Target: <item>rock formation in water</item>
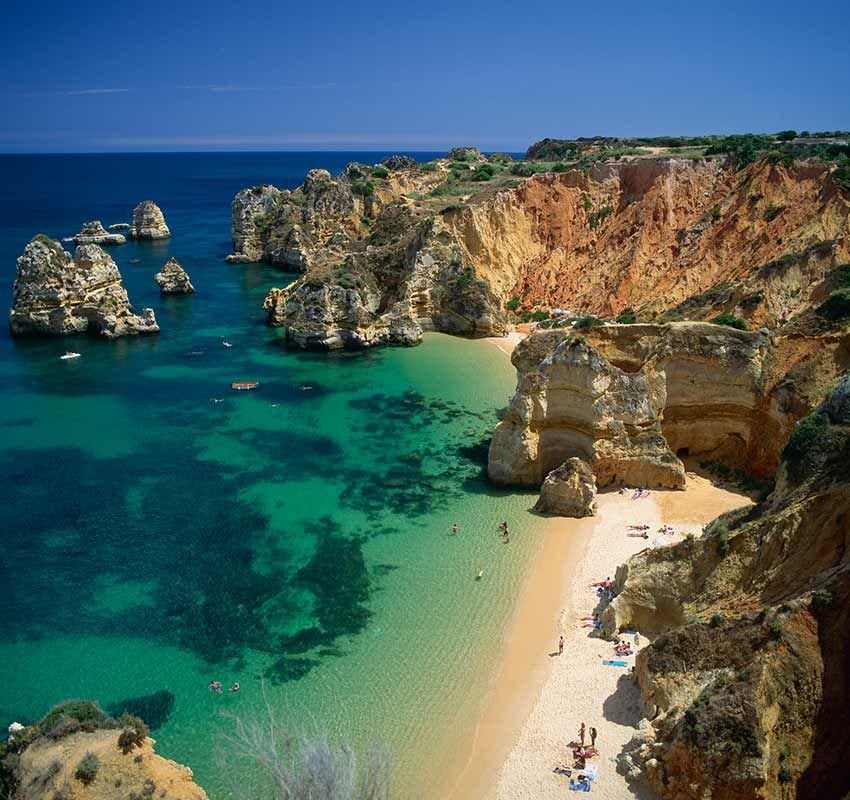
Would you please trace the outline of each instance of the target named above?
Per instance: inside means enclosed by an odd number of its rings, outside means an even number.
[[[162,294],[189,294],[194,292],[195,290],[186,271],[178,261],[172,257],[166,262],[158,273],[154,276]]]
[[[141,202],[135,207],[129,231],[130,238],[140,240],[155,240],[167,238],[171,236],[170,230],[166,223],[161,209],[151,200],[146,200]]]
[[[174,800],[208,800],[205,791],[194,782],[191,769],[154,753],[154,740],[147,736],[147,728],[140,719],[126,716],[116,720],[104,714],[94,702],[70,701],[56,707],[35,725],[17,727],[8,740],[0,745],[0,786],[3,796],[23,800],[117,800],[121,798],[170,798]]]
[[[757,507],[728,513],[711,524],[703,537],[639,553],[617,571],[615,600],[603,615],[608,630],[637,627],[655,640],[637,657],[637,674],[648,724],[621,756],[621,768],[632,777],[646,781],[661,797],[676,800],[707,797],[723,800],[844,797],[850,789],[850,763],[846,732],[850,691],[850,486],[850,379],[846,374],[821,406],[797,426],[784,450],[774,492]]]
[[[99,220],[84,223],[80,232],[73,237],[74,243],[79,245],[86,244],[95,244],[103,246],[118,245],[126,244],[126,238],[123,234],[115,233],[111,233],[105,229]]]
[[[97,245],[79,245],[73,257],[57,242],[43,235],[38,235],[33,238],[17,261],[17,272],[13,290],[13,303],[9,318],[11,333],[16,336],[35,335],[66,335],[89,331],[110,338],[131,334],[159,332],[153,309],[145,308],[140,316],[133,313],[120,273],[113,259]]]
[[[506,414],[496,428],[489,452],[489,478],[501,484],[540,485],[547,474],[572,456],[588,461],[600,487],[619,485],[676,488],[684,485],[684,468],[679,457],[692,456],[718,461],[763,476],[774,472],[781,449],[798,420],[814,408],[841,371],[850,367],[850,334],[840,332],[808,336],[798,333],[772,336],[765,331],[749,332],[707,323],[672,323],[657,325],[608,325],[580,332],[538,331],[520,343],[511,357],[518,373],[517,391]]]
[[[420,330],[438,330],[467,335],[499,334],[519,314],[565,307],[576,314],[664,320],[729,318],[752,328],[778,326],[818,307],[840,283],[838,267],[850,260],[850,200],[829,163],[814,160],[785,163],[765,158],[739,170],[727,159],[644,158],[598,163],[578,169],[522,177],[526,164],[498,154],[485,158],[474,148],[457,148],[446,157],[421,166],[396,156],[377,166],[352,164],[339,176],[312,169],[301,187],[289,192],[266,185],[240,191],[232,205],[233,262],[261,260],[304,275],[301,283],[270,296],[272,324],[285,324],[290,340],[300,345],[326,347],[417,342]]]
[[[378,344],[416,344],[424,329],[480,336],[504,331],[504,313],[486,284],[478,279],[463,258],[439,216],[422,212],[405,200],[404,193],[439,184],[440,175],[402,169],[397,171],[352,164],[336,179],[324,170],[311,170],[302,186],[291,192],[263,186],[241,191],[233,202],[233,234],[235,254],[229,261],[265,259],[290,271],[306,272],[306,276],[283,290],[274,288],[265,301],[269,323],[286,325],[288,340],[299,346],[321,348],[366,347]]]
[[[540,496],[535,506],[535,511],[554,515],[579,518],[594,515],[596,511],[596,481],[590,466],[583,460],[573,456],[547,475],[541,487]]]

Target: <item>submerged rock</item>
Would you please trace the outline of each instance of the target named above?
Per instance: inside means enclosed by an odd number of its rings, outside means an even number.
[[[35,335],[66,335],[89,331],[111,338],[129,334],[156,333],[159,329],[152,309],[145,308],[140,316],[133,313],[120,273],[113,259],[96,244],[78,245],[73,257],[54,240],[40,234],[33,238],[17,261],[17,271],[13,291],[13,303],[9,319],[11,333],[16,336]]]
[[[111,233],[107,231],[99,220],[94,220],[83,224],[81,231],[71,238],[75,244],[95,244],[103,246],[116,245],[121,245],[126,243],[126,237],[118,233]]]
[[[141,202],[135,207],[129,235],[131,239],[152,240],[161,239],[170,237],[171,233],[166,223],[161,209],[152,200],[146,200]]]
[[[172,257],[163,266],[160,271],[155,276],[155,281],[159,286],[162,294],[186,294],[193,293],[195,290],[188,275],[180,263]]]
[[[594,515],[596,511],[596,482],[592,470],[586,461],[573,456],[547,475],[541,488],[540,496],[535,506],[535,510],[554,515],[579,518]]]

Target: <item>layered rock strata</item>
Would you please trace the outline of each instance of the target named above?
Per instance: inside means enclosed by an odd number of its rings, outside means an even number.
[[[586,461],[573,457],[547,475],[541,488],[540,496],[535,506],[535,511],[554,515],[579,518],[594,515],[596,511],[596,482],[592,470]]]
[[[518,374],[517,390],[507,412],[495,430],[489,453],[488,472],[491,479],[501,484],[540,485],[547,474],[572,456],[588,461],[600,487],[612,485],[676,488],[685,485],[682,457],[693,456],[741,468],[758,475],[770,475],[776,468],[781,447],[796,423],[817,404],[834,378],[850,364],[850,335],[838,333],[815,338],[797,335],[772,337],[766,332],[747,332],[705,323],[672,323],[660,325],[610,325],[581,332],[539,331],[521,342],[511,357]]]
[[[378,166],[352,164],[336,178],[324,170],[311,170],[302,186],[289,192],[267,185],[241,190],[232,203],[233,262],[261,260],[306,275],[303,284],[266,300],[277,307],[270,320],[287,326],[292,343],[319,347],[409,343],[410,336],[392,331],[401,326],[417,340],[421,328],[478,336],[501,331],[515,318],[512,312],[565,308],[578,315],[612,316],[627,311],[629,317],[709,320],[724,314],[741,318],[751,327],[776,327],[818,306],[835,286],[839,267],[850,260],[850,201],[825,162],[795,162],[791,167],[764,159],[739,171],[723,159],[654,158],[602,163],[580,170],[513,178],[509,157],[486,158],[473,148],[461,148],[425,166],[397,156]]]
[[[643,551],[618,570],[615,587],[617,596],[603,617],[608,630],[638,627],[654,639],[637,657],[637,674],[648,724],[621,756],[621,768],[632,777],[647,782],[661,797],[676,800],[707,797],[723,800],[843,797],[850,789],[850,761],[847,757],[844,710],[850,703],[850,654],[846,634],[850,611],[850,379],[845,375],[825,403],[797,427],[784,451],[774,492],[758,507],[725,515],[713,523],[702,538],[686,540],[675,546]]]
[[[160,271],[154,276],[155,280],[159,287],[162,294],[187,294],[194,293],[195,290],[186,271],[178,261],[172,257],[163,266]]]
[[[307,272],[305,277],[283,289],[273,289],[264,302],[269,324],[286,326],[288,340],[301,348],[358,348],[384,344],[408,345],[418,343],[425,329],[477,336],[490,335],[505,330],[505,316],[494,296],[464,260],[440,217],[417,210],[401,196],[404,191],[431,186],[441,178],[430,174],[411,177],[408,170],[378,172],[385,176],[372,182],[366,165],[352,165],[335,179],[326,170],[311,170],[302,186],[291,192],[263,186],[241,191],[233,203],[234,261],[263,259],[291,271]]]
[[[156,240],[170,237],[171,233],[165,221],[163,213],[156,203],[151,200],[146,200],[139,203],[134,209],[129,231],[130,238],[141,240]]]
[[[73,238],[74,243],[79,245],[84,244],[95,244],[104,246],[117,245],[121,245],[126,243],[126,238],[123,234],[115,233],[111,233],[105,229],[99,220],[84,223],[80,232],[76,234]]]
[[[58,242],[38,234],[26,247],[17,261],[17,271],[13,291],[13,303],[9,318],[11,333],[16,336],[33,335],[66,335],[89,331],[110,338],[132,334],[159,332],[153,310],[146,307],[140,316],[133,313],[120,273],[113,259],[97,245],[79,245],[72,257]]]

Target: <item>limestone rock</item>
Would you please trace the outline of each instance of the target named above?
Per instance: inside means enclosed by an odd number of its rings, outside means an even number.
[[[815,337],[775,336],[709,324],[684,322],[661,325],[609,325],[579,334],[563,331],[538,331],[521,342],[511,357],[518,372],[517,390],[506,415],[496,428],[489,454],[488,474],[496,482],[540,486],[546,474],[572,455],[584,458],[592,467],[599,486],[616,485],[675,488],[683,485],[684,471],[678,456],[721,462],[763,477],[775,473],[781,449],[799,419],[812,410],[839,374],[850,366],[846,332]]]
[[[417,162],[415,159],[409,156],[401,155],[392,155],[383,159],[380,163],[387,169],[393,171],[398,171],[416,168]]]
[[[269,215],[281,198],[287,194],[270,185],[261,185],[241,190],[232,201],[231,208],[232,221],[231,230],[234,252],[225,259],[228,263],[246,263],[260,261],[263,257],[264,243],[261,235],[265,232],[265,223]]]
[[[650,728],[655,744],[648,750],[630,750],[643,767],[641,778],[664,798],[756,798],[795,796],[843,796],[850,785],[850,773],[843,733],[850,696],[850,675],[846,631],[850,618],[850,471],[846,468],[850,446],[850,378],[845,376],[784,450],[780,473],[783,477],[770,497],[755,508],[730,512],[709,525],[703,537],[668,547],[642,551],[616,572],[616,597],[602,617],[608,631],[637,628],[649,635],[653,643],[638,654],[636,668],[644,708],[652,711]]]
[[[196,783],[191,769],[154,753],[154,739],[146,738],[141,745],[126,753],[118,746],[119,729],[75,733],[56,739],[43,737],[27,747],[20,756],[18,800],[50,800],[58,795],[75,800],[113,800],[117,797],[143,797],[163,794],[173,800],[208,800],[205,791]],[[97,757],[99,764],[94,780],[87,785],[75,777],[76,766],[88,752]]]
[[[135,207],[129,233],[131,239],[152,240],[168,238],[171,234],[160,208],[151,200],[146,200],[141,202]]]
[[[172,257],[163,266],[159,272],[155,276],[155,281],[159,286],[161,294],[186,294],[193,293],[195,290],[188,275],[180,263]]]
[[[133,313],[120,273],[113,259],[98,246],[90,244],[78,246],[73,257],[56,242],[41,234],[33,238],[17,261],[17,272],[13,290],[13,303],[9,318],[11,333],[16,336],[33,335],[64,335],[92,331],[108,338],[131,334],[159,332],[153,309],[144,309],[140,316]]]
[[[99,220],[84,223],[80,232],[76,234],[73,238],[74,243],[79,245],[86,244],[95,244],[103,246],[126,244],[126,237],[118,233],[111,233],[105,229]]]
[[[448,152],[447,157],[450,160],[477,160],[481,158],[481,153],[478,148],[469,146],[454,147]]]
[[[596,509],[596,481],[589,465],[581,459],[573,457],[548,474],[542,485],[540,496],[535,506],[535,510],[544,513],[577,518],[595,515]]]

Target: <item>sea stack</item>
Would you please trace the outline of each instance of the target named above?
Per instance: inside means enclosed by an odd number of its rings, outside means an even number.
[[[172,257],[163,266],[160,271],[155,276],[155,281],[159,285],[161,294],[187,294],[194,293],[195,290],[187,273],[179,262]]]
[[[540,496],[535,506],[537,512],[561,516],[578,518],[596,515],[596,482],[594,474],[586,461],[576,457],[570,457],[560,466],[549,473],[543,483]]]
[[[145,308],[140,316],[134,314],[118,268],[113,259],[96,244],[78,245],[73,257],[56,241],[39,233],[27,245],[17,261],[17,271],[13,291],[13,303],[9,318],[11,334],[15,336],[40,335],[67,335],[90,331],[111,339],[124,335],[156,333],[159,329],[152,309]]]
[[[168,238],[171,234],[160,208],[151,200],[146,200],[141,202],[135,207],[129,233],[130,238],[140,240],[154,240]]]
[[[126,243],[126,237],[119,233],[111,233],[104,228],[100,220],[95,220],[84,223],[80,232],[76,234],[73,238],[74,243],[78,245],[91,244],[95,244],[103,246],[122,245]]]

